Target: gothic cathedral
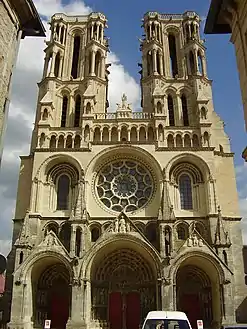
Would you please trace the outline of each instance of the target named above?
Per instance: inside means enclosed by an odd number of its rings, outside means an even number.
[[[141,41],[141,112],[135,111],[124,92],[115,112],[109,111],[108,92],[110,64],[106,64],[109,40],[104,36],[107,20],[102,13],[92,13],[87,16],[70,16],[56,13],[51,20],[51,38],[46,44],[43,76],[40,82],[35,125],[32,137],[30,155],[21,157],[21,163],[14,225],[12,250],[8,258],[7,295],[9,329],[43,328],[45,319],[51,319],[51,329],[75,328],[98,329],[138,329],[149,310],[180,310],[186,312],[194,328],[197,319],[203,319],[205,328],[217,329],[223,324],[246,321],[246,301],[247,291],[244,280],[241,233],[233,158],[223,122],[214,110],[212,98],[212,83],[207,74],[204,42],[200,37],[200,19],[196,13],[188,12],[178,15],[149,12],[143,18],[144,37]]]

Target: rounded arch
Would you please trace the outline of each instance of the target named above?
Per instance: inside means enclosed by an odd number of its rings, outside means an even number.
[[[79,162],[74,156],[61,153],[59,154],[53,155],[47,158],[42,162],[37,170],[35,177],[39,179],[44,179],[49,171],[54,167],[57,165],[64,163],[67,163],[73,167],[78,171],[79,175],[80,176],[83,171],[82,172],[82,168]]]
[[[31,276],[32,270],[34,265],[41,264],[46,259],[49,261],[58,262],[64,264],[70,274],[71,279],[72,278],[74,274],[72,268],[70,264],[71,260],[66,254],[62,254],[62,253],[58,251],[52,250],[47,251],[47,247],[45,254],[43,248],[38,248],[38,249],[29,255],[29,257],[26,257],[24,261],[14,274],[14,281],[19,281],[24,283],[31,282]]]
[[[80,37],[82,37],[82,34],[83,36],[85,32],[84,29],[81,28],[77,26],[76,27],[72,27],[70,30],[70,33],[73,38],[77,36]]]
[[[220,286],[225,282],[225,273],[223,268],[219,261],[209,254],[209,253],[197,250],[192,251],[194,252],[186,252],[176,259],[169,274],[173,281],[173,283],[176,287],[176,298],[175,298],[177,307],[182,311],[186,312],[191,323],[192,327],[196,326],[196,320],[200,317],[208,328],[213,320],[219,322],[221,321],[221,302],[222,304]]]
[[[200,171],[204,180],[206,181],[211,175],[211,171],[208,165],[200,156],[192,154],[193,153],[185,153],[178,155],[171,159],[167,164],[165,168],[165,173],[168,178],[171,171],[171,169],[180,163],[184,162],[189,163],[200,169]]]
[[[97,262],[104,255],[113,251],[122,248],[129,248],[143,255],[143,256],[151,265],[151,267],[156,278],[160,277],[162,261],[157,251],[149,244],[145,241],[137,237],[128,234],[114,234],[106,239],[108,240],[103,239],[97,242],[90,250],[84,259],[82,265],[80,272],[80,277],[89,279],[90,280],[92,272],[94,266]],[[120,240],[120,235],[122,236]]]
[[[151,167],[156,174],[157,175],[157,179],[162,179],[163,176],[162,171],[160,164],[155,157],[148,152],[144,150],[137,146],[125,145],[121,150],[121,156],[124,157],[129,157],[134,156],[144,161],[147,165]],[[118,158],[119,156],[119,147],[113,146],[112,147],[108,147],[108,149],[100,152],[92,158],[91,163],[90,161],[88,165],[85,169],[85,176],[89,175],[91,173],[90,172],[94,171],[96,167],[106,161],[109,161],[109,158]]]
[[[173,284],[176,284],[176,280],[178,269],[183,265],[191,264],[189,265],[195,264],[207,273],[211,280],[218,283],[219,284],[223,284],[226,280],[226,273],[225,273],[223,268],[219,262],[212,256],[202,251],[193,251],[193,253],[190,252],[186,252],[181,255],[176,259],[175,260],[172,267],[170,268],[169,273],[169,277],[173,279]]]

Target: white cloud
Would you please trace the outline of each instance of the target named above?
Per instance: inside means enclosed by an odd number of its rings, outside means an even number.
[[[18,57],[16,69],[14,73],[13,84],[9,117],[5,139],[5,145],[0,175],[0,210],[1,208],[0,219],[1,226],[0,235],[0,253],[7,255],[10,248],[10,243],[12,232],[12,219],[14,215],[15,202],[20,162],[19,155],[28,155],[31,138],[31,134],[35,117],[36,102],[38,89],[37,84],[41,79],[44,61],[44,54],[45,42],[44,38],[37,38],[29,37],[21,41],[20,49]],[[111,51],[107,60],[113,64],[110,68],[109,95],[110,108],[114,110],[116,107],[116,103],[120,101],[122,93],[126,93],[128,97],[128,101],[134,106],[138,106],[140,91],[139,85],[135,81],[120,62],[116,54]],[[49,26],[47,22],[52,15],[57,12],[63,12],[70,15],[82,15],[87,14],[92,10],[82,1],[75,0],[64,6],[61,0],[35,0],[34,2],[40,14],[44,20],[43,22],[45,26],[48,39],[50,34]]]

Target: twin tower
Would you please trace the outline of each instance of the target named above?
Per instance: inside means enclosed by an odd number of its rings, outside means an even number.
[[[104,36],[107,25],[106,17],[100,13],[92,13],[87,16],[75,16],[71,17],[64,14],[55,14],[51,20],[51,37],[47,44],[43,77],[40,86],[36,124],[36,131],[40,137],[44,133],[41,144],[45,143],[46,128],[48,124],[55,127],[86,127],[93,116],[106,114],[109,106],[108,95],[109,64],[106,64],[106,58],[109,51],[108,39]],[[200,20],[198,15],[194,12],[187,12],[182,15],[165,15],[154,12],[148,12],[143,18],[144,37],[141,41],[142,63],[138,64],[141,68],[141,103],[144,113],[153,113],[169,126],[188,126],[200,124],[200,111],[202,119],[207,117],[204,105],[206,101],[201,97],[200,104],[193,106],[200,92],[199,85],[203,78],[207,79],[207,75],[205,55],[205,48],[200,37],[199,28]],[[177,91],[187,84],[195,88],[195,99],[189,104],[185,94],[178,96]],[[171,85],[169,96],[164,98],[164,91]],[[36,141],[33,147],[38,146]]]

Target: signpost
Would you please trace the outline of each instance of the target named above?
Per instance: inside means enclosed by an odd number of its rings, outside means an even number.
[[[203,321],[201,320],[197,320],[197,329],[203,329]]]
[[[47,320],[49,319],[45,320],[44,329],[50,329],[51,324],[51,320]]]

